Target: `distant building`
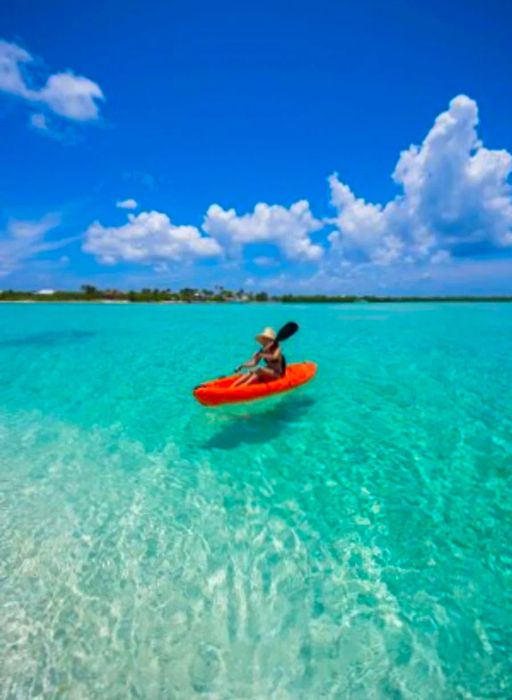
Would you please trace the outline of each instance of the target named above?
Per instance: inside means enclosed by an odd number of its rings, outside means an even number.
[[[37,295],[46,296],[51,296],[55,294],[55,290],[49,289],[42,289],[36,292]]]

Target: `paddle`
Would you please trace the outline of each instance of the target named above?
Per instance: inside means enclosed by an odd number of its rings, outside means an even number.
[[[279,330],[274,341],[273,341],[272,345],[280,343],[294,335],[299,329],[299,325],[295,322],[288,322]],[[238,372],[242,369],[243,365],[236,368],[234,372]]]
[[[279,343],[289,338],[296,333],[299,329],[298,323],[292,322],[288,322],[281,328],[277,334],[275,342]]]

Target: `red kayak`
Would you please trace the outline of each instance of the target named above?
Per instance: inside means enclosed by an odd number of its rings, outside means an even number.
[[[238,379],[240,375],[234,375],[206,382],[196,387],[193,392],[194,397],[204,406],[214,406],[246,402],[264,398],[292,390],[310,381],[316,374],[317,366],[314,362],[306,361],[288,365],[284,376],[278,379],[262,380],[246,386],[233,387],[234,382]]]

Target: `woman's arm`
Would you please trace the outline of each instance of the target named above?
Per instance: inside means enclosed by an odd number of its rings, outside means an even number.
[[[260,360],[261,354],[259,353],[255,353],[252,358],[241,365],[240,364],[240,368],[252,368],[257,366]]]
[[[259,353],[259,355],[262,359],[270,361],[276,361],[280,358],[281,354],[281,350],[278,346],[274,351],[269,352],[265,352]]]

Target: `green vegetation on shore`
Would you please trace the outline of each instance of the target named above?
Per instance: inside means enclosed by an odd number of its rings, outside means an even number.
[[[366,295],[362,296],[342,295],[336,295],[332,296],[324,295],[283,295],[274,299],[286,303],[381,303],[414,302],[493,302],[512,302],[512,295],[478,296],[463,295],[455,296],[380,296]]]
[[[99,289],[91,285],[83,285],[79,291],[69,291],[45,289],[38,291],[26,291],[12,290],[0,291],[0,301],[16,301],[71,302],[75,301],[86,302],[92,302],[96,301],[161,303],[170,302],[181,303],[204,302],[264,302],[269,300],[269,296],[264,292],[247,292],[243,290],[233,291],[218,287],[213,290],[189,288],[184,288],[178,291],[173,291],[169,289],[146,288],[136,291],[122,291],[114,289]]]
[[[114,289],[101,290],[91,285],[83,285],[79,291],[46,290],[34,291],[24,291],[12,290],[0,291],[0,301],[67,302],[82,302],[169,303],[223,303],[230,302],[243,303],[272,301],[286,303],[382,303],[405,302],[463,302],[467,301],[492,302],[512,302],[512,295],[478,296],[398,296],[312,295],[296,295],[288,294],[271,296],[264,292],[232,291],[218,286],[214,290],[189,288],[173,291],[169,289],[151,289],[147,288],[137,291],[121,291]]]

